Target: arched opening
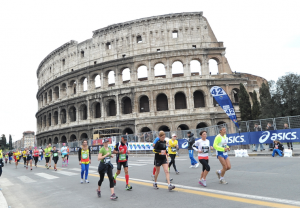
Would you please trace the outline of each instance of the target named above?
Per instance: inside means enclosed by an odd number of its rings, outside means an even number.
[[[50,137],[48,140],[48,144],[52,144],[52,139]]]
[[[138,76],[138,80],[141,81],[148,80],[147,68],[144,64],[143,66],[140,66],[137,70]]]
[[[76,141],[76,135],[73,134],[70,136],[70,140],[68,141],[72,142]]]
[[[123,135],[127,134],[125,133],[130,134],[134,134],[133,130],[130,128],[125,128],[123,131]]]
[[[82,106],[81,104],[79,111],[80,109],[80,120],[87,120],[87,107],[84,103]]]
[[[108,116],[116,116],[116,104],[114,100],[110,100],[108,104]]]
[[[149,99],[148,97],[144,95],[144,97],[143,95],[140,99],[140,111],[141,113],[146,112],[150,112],[149,105]]]
[[[193,60],[190,62],[190,66],[191,74],[192,76],[201,75],[201,63],[197,60]]]
[[[92,108],[92,112],[93,118],[100,118],[101,116],[101,107],[99,102],[95,102],[94,104],[93,102]]]
[[[122,73],[122,77],[123,83],[127,83],[130,82],[130,69],[128,68],[124,68],[126,69],[123,69]]]
[[[232,93],[233,105],[238,105],[239,103],[239,89],[235,88],[232,90]]]
[[[80,90],[84,92],[88,90],[88,85],[87,78],[86,77],[82,77],[80,80]]]
[[[47,144],[47,140],[45,138],[44,140],[44,146],[48,145]]]
[[[204,96],[202,92],[202,91],[196,91],[193,93],[194,101],[194,108],[206,107],[205,106]]]
[[[151,129],[147,127],[143,127],[141,130],[142,133],[146,132],[150,132],[151,130]]]
[[[184,93],[180,92],[179,92],[175,94],[175,109],[186,109],[187,107],[186,102],[186,98]]]
[[[58,138],[56,136],[54,139],[54,144],[58,144]]]
[[[50,89],[48,94],[49,98],[49,102],[52,102],[52,89]]]
[[[218,64],[216,60],[212,59],[210,59],[209,62],[209,70],[211,75],[214,75],[219,74],[218,68]]]
[[[67,87],[66,83],[63,83],[61,86],[61,93],[62,97],[66,97],[67,95]]]
[[[183,64],[179,61],[175,61],[172,65],[172,76],[175,77],[183,76],[184,74]]]
[[[217,123],[217,125],[221,125],[226,123],[227,122],[221,121]]]
[[[46,115],[44,115],[43,118],[43,127],[44,127],[48,126],[46,124]]]
[[[196,129],[198,129],[208,127],[206,123],[202,122],[198,124],[197,123]]]
[[[125,114],[129,114],[132,113],[132,109],[131,100],[129,97],[124,97],[122,100],[122,108],[123,112],[121,113]]]
[[[70,122],[75,122],[76,120],[76,109],[73,105],[69,110],[69,111]]]
[[[71,88],[70,94],[76,94],[76,81],[74,80],[73,79],[70,83],[70,90]]]
[[[54,113],[54,117],[53,115],[54,119],[54,125],[57,125],[58,123],[58,112],[56,110]]]
[[[166,95],[164,94],[159,94],[156,99],[157,111],[163,111],[168,110],[168,99]]]
[[[179,125],[177,129],[181,128],[179,129],[183,130],[189,130],[189,127],[187,125],[183,124]]]
[[[66,136],[62,136],[61,139],[61,143],[67,143],[67,139]]]
[[[51,114],[50,112],[48,115],[48,125],[51,126],[52,125],[51,122],[51,117],[52,119]]]
[[[115,85],[115,72],[114,71],[110,71],[108,74],[108,86],[112,86]]]
[[[172,33],[172,38],[173,38],[177,39],[178,37],[178,31],[176,30],[175,29]]]
[[[169,132],[170,130],[168,126],[162,125],[164,126],[160,126],[158,130],[159,131]]]
[[[45,104],[47,104],[47,93],[45,93],[44,98]]]
[[[154,70],[155,78],[162,77],[162,78],[166,78],[166,73],[164,64],[160,63],[159,63],[154,66]]]
[[[137,43],[142,43],[142,38],[139,34],[137,37]]]
[[[96,75],[98,76],[95,76],[94,81],[95,84],[95,88],[97,88],[101,87],[101,80],[100,75]]]
[[[213,105],[214,107],[218,107],[219,105],[217,101],[216,101],[214,97],[213,98]]]
[[[81,141],[85,139],[88,140],[88,135],[86,133],[82,133],[80,137],[80,139]]]
[[[66,110],[64,109],[62,109],[60,113],[60,115],[61,123],[64,124],[66,123]]]

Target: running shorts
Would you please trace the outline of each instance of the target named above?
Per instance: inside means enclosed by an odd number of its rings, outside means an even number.
[[[49,163],[50,157],[45,157],[46,163]]]
[[[59,157],[53,157],[54,164],[57,164],[58,158]]]
[[[67,154],[62,154],[62,158],[68,157],[67,156]]]
[[[161,160],[155,160],[155,166],[160,166],[164,164],[168,164],[167,161],[166,157],[165,159]]]
[[[33,159],[32,158],[31,156],[27,156],[27,160],[29,161]]]
[[[128,161],[124,162],[118,162],[117,165],[117,170],[121,170],[122,165],[124,168],[127,167],[128,167]]]
[[[226,160],[228,157],[228,153],[227,152],[223,152],[217,151],[217,159],[219,156],[224,158]]]

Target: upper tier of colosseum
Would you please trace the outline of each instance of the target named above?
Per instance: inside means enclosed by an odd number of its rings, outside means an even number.
[[[49,82],[63,75],[82,68],[108,61],[121,59],[125,57],[133,57],[140,56],[144,54],[154,54],[160,52],[187,50],[193,49],[197,50],[209,48],[224,48],[222,42],[218,42],[206,18],[204,17],[202,12],[191,12],[187,13],[180,13],[155,16],[112,25],[93,31],[93,35],[91,39],[79,43],[73,40],[64,44],[50,53],[49,55],[45,57],[39,65],[37,70],[38,84],[39,89]],[[222,69],[221,73],[231,74],[232,73],[228,64]]]

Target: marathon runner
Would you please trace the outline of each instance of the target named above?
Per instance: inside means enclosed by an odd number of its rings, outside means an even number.
[[[108,178],[109,178],[111,194],[110,199],[112,200],[116,200],[118,197],[115,195],[114,190],[113,174],[112,172],[113,166],[110,161],[113,156],[111,153],[111,151],[112,151],[110,147],[108,147],[109,140],[108,139],[104,139],[103,144],[104,145],[100,150],[98,156],[98,162],[100,159],[100,162],[98,170],[100,176],[100,180],[98,182],[97,196],[100,197],[101,197],[101,186],[104,179],[105,173],[107,173]]]
[[[160,131],[159,134],[159,138],[160,138],[156,143],[154,147],[155,157],[155,167],[156,165],[155,179],[153,185],[154,189],[158,189],[157,183],[157,179],[160,171],[160,166],[164,166],[163,167],[166,177],[168,185],[168,190],[170,191],[175,188],[170,182],[168,167],[167,156],[167,148],[165,138],[165,133],[164,131]]]
[[[179,171],[177,169],[175,164],[176,154],[178,147],[178,141],[176,139],[177,137],[175,133],[174,135],[173,133],[171,141],[170,139],[169,142],[168,152],[171,159],[171,160],[168,166],[169,167],[169,171],[170,173],[170,168],[173,163],[173,167],[177,175],[178,173],[179,175]]]
[[[67,163],[68,165],[69,154],[69,150],[70,152],[68,145],[67,148]]]
[[[11,164],[13,153],[11,151],[8,153],[9,157],[9,164]]]
[[[48,170],[50,168],[49,163],[51,156],[51,151],[52,149],[48,144],[44,150],[45,156],[46,165],[45,166]]]
[[[194,149],[193,151],[193,147],[192,147],[195,142],[194,134],[189,131],[188,133],[187,131],[188,141],[188,145],[189,157],[191,161],[191,166],[188,168],[198,168],[199,164],[194,158],[193,153]]]
[[[48,147],[50,151],[51,154],[52,147],[51,143],[49,143]],[[49,158],[49,169],[51,166],[51,155]]]
[[[224,176],[226,171],[231,169],[231,165],[230,160],[229,160],[227,151],[230,151],[230,149],[228,145],[227,144],[228,140],[226,136],[226,128],[224,127],[223,126],[220,130],[220,134],[215,137],[214,143],[213,146],[215,150],[216,148],[217,153],[217,157],[219,160],[223,168],[221,169],[223,170],[217,170],[216,173],[219,179],[221,184],[229,184],[225,181]]]
[[[33,157],[34,157],[35,166],[37,169],[37,165],[39,157],[39,150],[37,150],[37,147],[34,147]]]
[[[42,161],[43,157],[43,153],[44,149],[43,151],[42,147],[40,147],[39,152],[40,157],[40,161]]]
[[[26,168],[27,170],[28,168],[28,163],[30,163],[30,167],[32,171],[32,157],[33,153],[32,148],[33,147],[29,146],[29,151],[28,149],[26,154],[27,156],[26,161],[27,159],[26,163],[27,161],[26,165],[27,163]]]
[[[91,164],[91,153],[89,145],[88,147],[88,142],[87,140],[83,140],[82,142],[82,146],[79,148],[78,153],[79,165],[81,165],[81,184],[83,184],[83,177],[85,171],[85,182],[88,183],[89,183],[88,178],[89,164]]]
[[[61,148],[62,158],[63,162],[62,160],[62,168],[65,164],[65,167],[67,167],[67,162],[66,164],[67,160],[67,150],[66,143],[63,143],[63,147]]]
[[[17,150],[14,154],[16,168],[17,168],[19,160],[20,160],[21,156],[21,154],[18,149]]]
[[[116,185],[116,179],[117,177],[121,172],[122,165],[125,173],[126,185],[126,190],[131,190],[133,186],[129,185],[128,165],[128,154],[130,154],[130,151],[129,153],[128,148],[127,137],[122,137],[120,142],[116,144],[113,151],[116,155],[117,171],[114,176],[114,185]]]
[[[26,167],[26,162],[27,152],[27,148],[25,148],[23,152],[22,150],[22,154],[24,163],[24,167]]]
[[[6,153],[5,156],[5,164],[7,164],[8,158],[8,153]],[[3,153],[2,154],[3,156]]]
[[[199,180],[199,184],[205,187],[207,186],[206,183],[206,177],[209,171],[210,171],[210,167],[208,163],[209,161],[209,150],[214,148],[211,146],[210,145],[210,141],[206,139],[207,137],[207,132],[205,131],[201,131],[200,134],[201,139],[197,140],[193,145],[193,149],[198,152],[198,159],[199,161],[202,165],[202,170],[201,175]]]
[[[3,160],[3,153],[2,146],[0,143],[0,178],[2,174]]]
[[[59,150],[56,149],[56,146],[53,146],[53,150],[52,148],[51,152],[53,156],[53,159],[52,157],[54,164],[54,170],[57,171],[57,163],[59,159],[58,152],[59,154]]]

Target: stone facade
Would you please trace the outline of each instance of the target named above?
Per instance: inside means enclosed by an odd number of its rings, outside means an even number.
[[[221,122],[230,122],[227,116],[214,102],[208,90],[215,85],[219,85],[231,96],[234,103],[238,102],[237,94],[240,82],[244,84],[250,94],[254,90],[258,91],[261,84],[265,79],[249,74],[233,73],[225,56],[225,48],[222,42],[218,42],[206,18],[199,12],[193,13],[181,13],[150,17],[113,25],[94,31],[92,38],[80,43],[71,41],[51,52],[40,64],[37,71],[38,83],[39,88],[36,96],[38,101],[37,124],[37,139],[38,145],[52,143],[72,141],[76,139],[92,138],[92,128],[118,124],[122,127],[123,133],[144,132],[150,130],[162,130],[193,129],[217,124]],[[212,58],[217,62],[218,74],[211,73],[209,63]],[[201,64],[201,70],[197,72],[193,71],[191,61]],[[126,80],[121,76],[125,70],[130,70],[130,79]],[[176,65],[181,67],[180,73],[172,71]],[[114,83],[109,81],[109,77],[112,72],[115,79]],[[140,73],[143,66],[145,76],[141,78]],[[239,118],[239,108],[235,107]],[[87,83],[86,90],[83,84]],[[159,65],[164,67],[158,69]]]

